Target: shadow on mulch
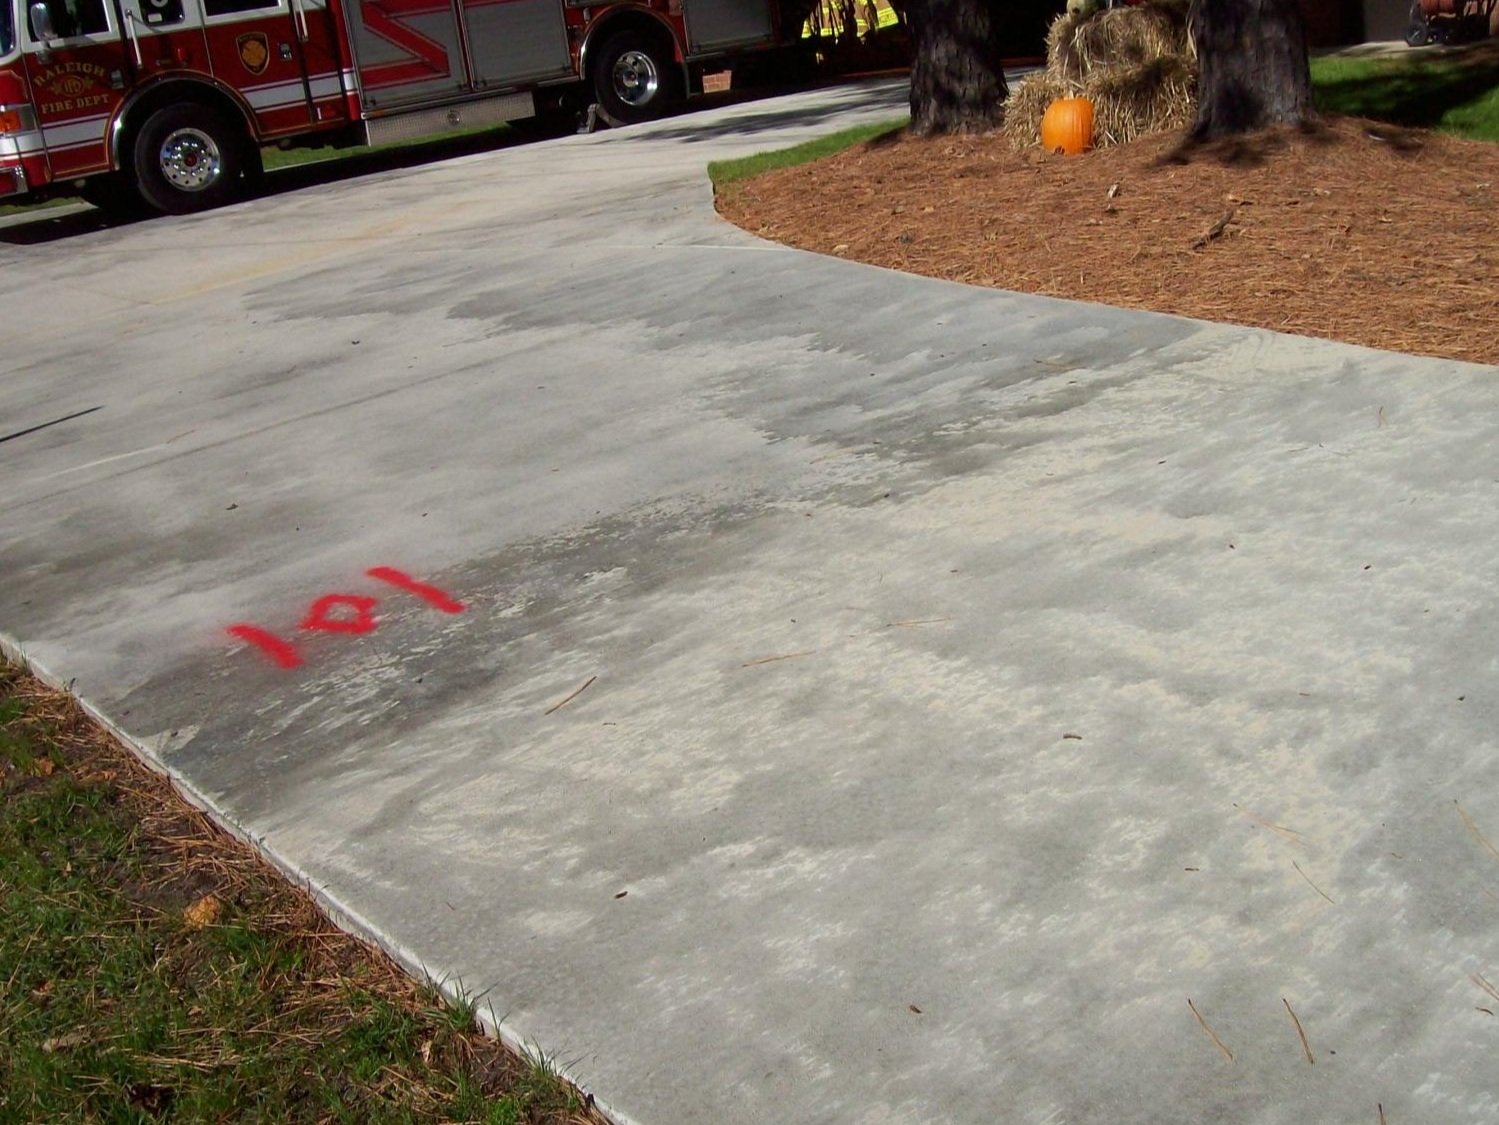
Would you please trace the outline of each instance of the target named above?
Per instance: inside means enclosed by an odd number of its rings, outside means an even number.
[[[1157,157],[1157,163],[1163,165],[1184,165],[1201,160],[1229,166],[1256,167],[1272,161],[1277,155],[1291,152],[1298,146],[1334,146],[1356,140],[1346,130],[1333,127],[1321,119],[1290,128],[1280,127],[1246,135],[1197,140],[1189,134],[1181,134],[1175,145],[1169,146]],[[1395,152],[1412,156],[1422,150],[1429,134],[1424,130],[1403,127],[1372,120],[1362,122],[1363,133],[1370,139],[1387,144]]]

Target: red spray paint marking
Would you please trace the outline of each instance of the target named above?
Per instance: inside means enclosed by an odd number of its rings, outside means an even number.
[[[379,624],[373,612],[378,603],[377,598],[348,594],[328,594],[319,598],[311,604],[300,626],[303,630],[358,635],[373,632]],[[439,588],[419,581],[399,569],[381,566],[367,570],[367,576],[412,594],[434,609],[447,614],[462,613],[466,607]],[[260,627],[248,624],[236,624],[227,628],[228,633],[256,647],[281,669],[294,669],[303,663],[300,653],[292,643]]]
[[[366,572],[369,577],[395,586],[416,596],[434,608],[444,613],[453,614],[463,612],[465,608],[463,604],[452,599],[446,593],[434,586],[417,581],[401,571],[394,568],[381,566],[370,569]]]
[[[372,632],[377,623],[372,611],[377,603],[376,598],[347,594],[328,594],[313,602],[301,624],[302,629],[307,630],[360,635]],[[334,616],[332,612],[341,607],[348,607],[354,611],[354,616]]]
[[[274,663],[282,669],[294,669],[302,663],[301,657],[293,645],[269,632],[249,624],[236,624],[227,628],[228,633],[257,647]]]

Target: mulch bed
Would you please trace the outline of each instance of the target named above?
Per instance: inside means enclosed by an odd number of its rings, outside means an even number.
[[[980,285],[1134,307],[1334,339],[1395,350],[1499,365],[1499,146],[1348,118],[1332,118],[1310,131],[1279,130],[1183,152],[1180,134],[1161,134],[1073,158],[1012,151],[999,133],[924,139],[896,133],[812,164],[776,171],[725,189],[717,204],[725,218],[768,239],[897,269]]]

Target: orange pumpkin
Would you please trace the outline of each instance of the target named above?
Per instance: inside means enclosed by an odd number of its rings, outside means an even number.
[[[1093,147],[1094,112],[1092,101],[1081,96],[1054,100],[1044,112],[1040,130],[1042,146],[1046,151],[1070,155],[1086,152]]]

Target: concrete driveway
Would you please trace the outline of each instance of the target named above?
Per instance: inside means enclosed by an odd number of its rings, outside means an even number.
[[[535,1041],[621,1117],[646,1122],[1378,1123],[1491,1122],[1499,1115],[1499,671],[1495,560],[1499,520],[1499,371],[924,280],[766,245],[715,220],[703,164],[899,111],[904,90],[888,84],[825,91],[268,198],[216,214],[101,231],[47,244],[0,246],[5,336],[0,402],[0,629],[340,912],[414,966],[480,994],[507,1037]]]

